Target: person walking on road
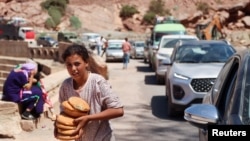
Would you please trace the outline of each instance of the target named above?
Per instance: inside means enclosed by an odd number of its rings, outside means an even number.
[[[128,41],[128,39],[126,36],[125,41],[122,45],[123,55],[123,69],[127,69],[127,68],[129,61],[130,55],[131,45]]]
[[[114,139],[113,132],[109,120],[115,118],[121,117],[124,113],[122,104],[119,98],[112,90],[112,88],[108,81],[102,76],[99,74],[93,73],[88,70],[89,65],[89,55],[87,50],[84,45],[73,44],[66,49],[62,55],[62,59],[63,59],[70,77],[64,80],[60,88],[59,93],[59,101],[61,105],[63,101],[67,101],[70,97],[75,96],[80,97],[88,103],[90,107],[90,111],[88,115],[85,115],[75,119],[74,120],[75,125],[77,126],[75,130],[71,135],[77,135],[76,141],[113,141]],[[56,127],[54,132],[56,138],[58,133]]]
[[[103,53],[102,51],[101,57],[103,57],[103,56],[106,52],[106,50],[108,46],[108,41],[106,41],[105,43],[104,41],[103,49]]]
[[[106,42],[106,39],[102,36],[96,39],[97,47],[97,54],[100,55],[101,55],[101,51],[105,42]]]

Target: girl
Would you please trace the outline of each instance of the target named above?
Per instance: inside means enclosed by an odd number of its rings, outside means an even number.
[[[75,119],[74,123],[78,126],[73,134],[79,134],[77,141],[109,141],[113,139],[111,126],[109,120],[115,118],[123,116],[124,112],[121,102],[115,93],[113,93],[111,86],[104,77],[100,75],[95,73],[91,73],[88,69],[89,65],[88,61],[89,57],[88,51],[84,46],[73,44],[68,47],[63,54],[62,57],[65,63],[67,70],[71,77],[65,80],[62,84],[60,88],[59,95],[59,102],[61,103],[66,100],[67,100],[72,96],[76,96],[80,97],[86,101],[90,106],[90,110],[89,115],[83,116]],[[55,130],[55,138],[57,133]]]

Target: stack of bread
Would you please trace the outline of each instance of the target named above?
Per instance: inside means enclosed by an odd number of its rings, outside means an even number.
[[[63,110],[61,114],[56,116],[55,127],[57,131],[56,138],[62,140],[74,140],[79,137],[77,136],[79,135],[75,135],[71,134],[75,131],[76,128],[76,125],[73,123],[74,119],[79,117],[82,116],[88,115],[90,108],[89,104],[84,100],[79,97],[71,97],[66,101],[62,102],[62,106]]]

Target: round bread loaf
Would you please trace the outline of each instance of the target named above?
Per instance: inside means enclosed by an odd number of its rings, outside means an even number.
[[[56,127],[61,129],[68,130],[72,130],[76,129],[76,126],[73,126],[61,124],[61,123],[56,121],[55,123]]]
[[[57,128],[58,133],[59,133],[63,135],[72,135],[75,130],[73,129],[65,129]]]
[[[80,136],[78,135],[65,135],[58,133],[57,132],[56,138],[60,140],[75,140]]]
[[[56,120],[56,122],[60,123],[64,125],[74,126],[74,122],[73,124],[74,118],[72,118],[64,114],[59,114],[61,115],[57,115]]]
[[[62,101],[62,106],[64,113],[72,117],[77,117],[84,116],[88,114],[87,112],[83,112],[74,108],[69,102],[70,101],[64,101],[63,103]]]
[[[90,108],[89,104],[84,100],[82,98],[73,96],[74,97],[70,97],[68,100],[69,104],[71,105],[76,109],[83,112],[89,112]]]

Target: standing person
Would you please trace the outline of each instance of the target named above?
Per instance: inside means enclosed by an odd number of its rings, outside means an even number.
[[[106,54],[106,50],[108,46],[108,41],[107,41],[105,42],[104,43],[103,48],[103,52],[102,52],[101,56],[102,58],[105,52]]]
[[[64,80],[60,88],[59,93],[59,102],[61,103],[69,99],[70,97],[75,96],[79,97],[86,101],[90,105],[90,110],[89,114],[75,119],[74,123],[78,126],[73,134],[79,135],[77,141],[110,141],[114,139],[111,126],[109,120],[115,118],[123,116],[124,112],[122,103],[116,94],[112,91],[112,87],[104,77],[98,74],[90,72],[88,69],[89,65],[89,55],[87,50],[85,46],[73,44],[66,49],[63,54],[62,57],[65,63],[67,70],[71,77]],[[57,137],[57,130],[55,126],[55,137]]]
[[[37,71],[37,64],[33,63],[23,63],[25,64],[20,64],[18,65],[12,70],[11,71],[6,79],[6,80],[3,87],[3,96],[2,100],[9,101],[22,104],[21,105],[21,116],[23,119],[32,120],[39,118],[41,113],[43,113],[43,109],[44,101],[42,97],[43,93],[40,88],[35,85],[33,85],[33,83],[38,81],[33,77],[36,75]]]
[[[96,40],[97,46],[97,54],[100,55],[101,53],[101,51],[105,42],[106,42],[106,39],[102,36],[96,39],[98,40]]]
[[[123,58],[123,69],[127,69],[127,68],[129,61],[130,55],[131,45],[128,41],[128,39],[126,36],[125,41],[122,45],[123,55],[124,53]]]

